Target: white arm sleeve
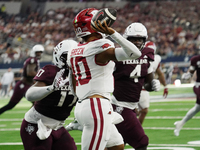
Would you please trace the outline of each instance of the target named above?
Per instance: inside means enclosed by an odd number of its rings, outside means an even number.
[[[141,52],[140,51],[134,44],[123,37],[117,32],[115,31],[116,32],[109,36],[113,39],[122,47],[123,52],[120,51],[120,49],[117,49],[117,51],[115,51],[115,54],[118,61],[129,59],[136,59],[140,57],[141,56]],[[124,51],[125,53],[123,53]],[[126,53],[126,55],[124,54]]]
[[[41,100],[42,99],[50,94],[54,91],[52,87],[51,88],[52,84],[51,86],[37,87],[33,86],[28,89],[25,96],[27,100],[32,102]]]
[[[72,78],[72,71],[73,70],[69,69],[69,75],[68,73],[69,82],[69,86],[71,91],[74,96],[76,96],[76,94],[73,87]]]

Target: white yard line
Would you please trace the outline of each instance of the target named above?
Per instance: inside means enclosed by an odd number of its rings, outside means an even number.
[[[4,129],[0,129],[0,131],[20,131],[20,128],[6,128]]]
[[[174,127],[142,127],[145,129],[158,130],[173,130],[176,128]],[[200,130],[200,128],[183,128],[180,130]]]
[[[28,111],[9,111],[5,113],[10,114],[22,114],[20,113],[24,114]]]
[[[187,146],[196,147],[200,147],[200,144],[149,144],[149,146],[165,146],[169,147],[170,146],[175,146],[173,147],[178,146]]]
[[[146,117],[144,118],[146,119],[181,119],[185,116],[148,116]],[[200,119],[200,116],[195,116],[191,119]]]
[[[177,101],[194,101],[195,103],[196,98],[194,97],[184,97],[186,98],[182,97],[184,98],[169,98],[171,99],[167,98],[168,99],[158,98],[160,99],[156,98],[155,100],[152,98],[150,98],[150,103],[155,102],[164,102]],[[188,100],[189,99],[191,100]]]
[[[143,127],[144,129],[157,130],[173,130],[176,128],[174,127]],[[0,128],[0,131],[20,131],[20,128]],[[180,130],[200,130],[200,128],[196,127],[190,128],[184,128],[184,127]]]
[[[0,122],[7,121],[22,121],[24,119],[20,118],[16,118],[14,119],[0,119]]]
[[[9,119],[5,118],[6,119],[0,119],[0,122],[2,122],[5,121],[3,122],[8,121],[22,121],[24,119],[22,118]],[[74,118],[68,118],[65,120],[74,120]]]
[[[194,106],[194,103],[173,103],[173,104],[174,105],[185,106],[190,106],[188,105]],[[151,105],[156,106],[166,106],[170,105],[171,107],[172,104],[170,103],[159,103],[155,104],[155,103]]]
[[[192,108],[182,108],[176,109],[178,108],[170,109],[151,109],[150,107],[149,111],[153,112],[162,111],[171,111],[169,112],[173,111],[177,111],[175,112],[180,111],[187,111]]]

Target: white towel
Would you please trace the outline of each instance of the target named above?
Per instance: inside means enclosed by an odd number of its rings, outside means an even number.
[[[123,117],[118,113],[117,112],[113,112],[113,116],[112,121],[113,124],[118,124],[122,122],[123,121],[124,121]]]
[[[44,140],[47,139],[50,135],[52,131],[52,129],[47,127],[47,126],[44,125],[41,119],[37,121],[38,127],[38,131],[36,133],[38,137],[40,140]]]

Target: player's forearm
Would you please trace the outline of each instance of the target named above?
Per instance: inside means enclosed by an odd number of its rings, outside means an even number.
[[[52,87],[51,86],[37,87],[34,86],[30,87],[27,91],[25,96],[27,100],[32,102],[41,100],[50,94],[54,91]]]
[[[164,74],[163,74],[159,76],[159,80],[160,82],[163,86],[167,86],[165,79]]]
[[[116,49],[115,53],[117,60],[121,61],[120,60],[132,59],[136,59],[140,57],[141,55],[141,53],[139,49],[132,43],[123,37],[117,32],[115,30],[115,33],[109,36],[113,39],[122,47],[121,51],[120,49]]]
[[[76,92],[75,94],[76,88],[76,81],[74,77],[71,69],[69,69],[69,76],[68,74],[69,79],[69,83],[70,89],[73,95],[76,96]]]

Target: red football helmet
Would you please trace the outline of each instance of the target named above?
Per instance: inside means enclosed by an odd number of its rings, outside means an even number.
[[[74,29],[77,37],[80,38],[78,37],[83,37],[89,35],[94,32],[96,32],[96,31],[91,29],[91,20],[92,18],[95,14],[96,12],[97,14],[98,10],[94,8],[88,8],[83,10],[77,14],[73,21]]]

